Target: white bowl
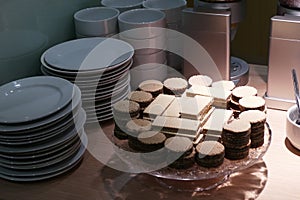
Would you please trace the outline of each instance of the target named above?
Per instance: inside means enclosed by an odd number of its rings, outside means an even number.
[[[142,6],[143,0],[102,0],[101,3],[102,5],[106,7],[110,7],[118,9],[120,12],[120,13],[124,12],[128,10],[136,9],[137,8],[141,8]]]
[[[121,34],[119,34],[119,39],[120,39],[127,42],[133,46],[135,50],[135,55],[138,54],[152,54],[166,49],[166,39],[165,35],[160,35],[156,37],[152,38],[144,39],[134,39],[125,37]]]
[[[104,35],[98,36],[89,36],[83,35],[79,33],[76,32],[76,38],[79,39],[83,38],[98,37],[114,37],[112,36],[119,34],[116,32]]]
[[[118,32],[118,29],[117,18],[120,12],[116,9],[115,8],[101,7],[91,7],[93,8],[88,8],[80,10],[74,14],[74,20],[76,33],[77,33],[84,36],[100,36],[107,35],[109,34]]]
[[[153,63],[162,64],[166,62],[166,52],[164,50],[160,50],[160,51],[150,54],[135,54],[133,58],[133,67],[150,63]]]
[[[290,107],[287,112],[286,118],[286,135],[289,140],[293,146],[300,150],[300,125],[299,125],[295,123],[295,119],[296,119],[298,115],[297,106],[295,105],[291,107]]]
[[[176,22],[181,21],[181,12],[186,6],[187,2],[184,0],[147,0],[143,2],[143,5],[145,8],[156,9],[163,11],[166,15],[166,22],[168,23],[172,23]]]
[[[123,34],[124,37],[136,39],[143,39],[156,37],[160,35],[164,34],[164,29],[160,29],[166,27],[165,15],[162,11],[150,9],[133,9],[135,10],[131,10],[121,13],[118,17],[118,21],[120,34]],[[158,27],[160,28],[155,28]]]

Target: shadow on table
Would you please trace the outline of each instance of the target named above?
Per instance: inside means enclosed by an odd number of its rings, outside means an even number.
[[[296,149],[291,143],[287,137],[285,140],[285,145],[289,151],[298,156],[300,156],[300,150]]]
[[[261,160],[251,167],[245,170],[231,174],[227,181],[215,188],[210,190],[201,192],[185,191],[180,191],[168,188],[166,185],[160,183],[164,180],[145,174],[130,174],[117,171],[108,167],[104,167],[101,174],[106,191],[111,194],[111,198],[117,200],[136,200],[170,199],[174,200],[179,199],[181,200],[186,199],[201,199],[210,200],[220,199],[224,200],[247,199],[255,199],[262,191],[266,184],[268,171],[264,161]],[[179,185],[184,183],[182,180]],[[197,184],[197,182],[193,182],[192,184]]]

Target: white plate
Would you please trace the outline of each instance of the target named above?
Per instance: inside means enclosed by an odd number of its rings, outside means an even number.
[[[28,170],[24,171],[11,170],[0,167],[0,177],[7,180],[25,182],[42,180],[57,176],[71,169],[79,163],[79,162],[82,158],[86,149],[87,143],[88,143],[86,134],[84,133],[83,132],[82,143],[82,144],[80,148],[72,158],[71,156],[71,158],[51,166],[45,168],[33,170]]]
[[[123,86],[125,87],[119,89],[115,91],[112,91],[108,93],[98,95],[94,96],[82,97],[82,101],[98,101],[102,100],[100,101],[111,99],[111,97],[117,96],[119,94],[125,93],[128,89],[128,85]]]
[[[84,95],[87,93],[91,93],[93,92],[98,94],[102,92],[102,93],[115,89],[122,87],[124,87],[124,85],[129,84],[130,80],[130,73],[129,73],[124,76],[126,77],[119,78],[121,79],[116,82],[118,83],[115,83],[108,85],[104,87],[88,87],[80,88],[83,96]]]
[[[0,157],[6,155],[23,155],[38,154],[38,152],[44,152],[49,150],[47,149],[52,149],[52,147],[57,146],[61,144],[74,138],[83,131],[82,129],[77,131],[76,127],[75,129],[74,127],[71,131],[67,132],[63,135],[45,143],[43,143],[27,147],[28,146],[22,147],[24,146],[16,147],[12,147],[8,146],[0,145]]]
[[[95,91],[97,92],[83,93],[82,98],[83,101],[97,100],[111,98],[109,97],[114,96],[126,90],[127,92],[128,88],[129,82],[130,81],[126,82],[122,85],[103,92],[99,91],[101,92]]]
[[[91,78],[96,79],[100,77],[101,76],[105,77],[115,73],[119,73],[123,71],[127,68],[130,68],[133,62],[133,58],[128,61],[114,68],[108,68],[104,70],[103,69],[99,70],[85,71],[70,71],[62,70],[55,68],[54,68],[46,63],[44,59],[44,55],[43,53],[40,60],[42,64],[41,65],[41,71],[42,69],[45,73],[49,73],[53,75],[62,76],[74,79],[75,77],[79,79],[88,79],[89,77],[93,77]]]
[[[51,126],[51,123],[54,123],[59,120],[64,118],[65,117],[81,105],[81,93],[79,88],[75,85],[74,86],[74,93],[72,99],[72,101],[66,106],[59,111],[41,120],[33,121],[35,122],[24,124],[16,124],[13,126],[6,125],[4,124],[0,124],[0,134],[4,133],[9,134],[7,133],[17,134],[21,134],[25,132],[29,132],[34,130],[41,129],[45,128],[46,125],[47,127]]]
[[[108,115],[104,115],[98,118],[97,117],[93,118],[88,118],[86,122],[87,124],[91,123],[95,123],[109,120],[113,118],[113,115],[111,114],[106,114]]]
[[[22,165],[20,166],[29,165],[33,165],[49,161],[50,160],[56,159],[57,157],[61,156],[69,151],[70,151],[76,147],[81,145],[81,141],[79,138],[75,138],[75,140],[70,143],[59,148],[57,148],[57,151],[53,153],[43,157],[44,156],[33,157],[29,159],[17,160],[18,159],[2,158],[0,156],[0,166],[17,166]]]
[[[62,151],[63,151],[72,146],[77,142],[78,142],[78,137],[74,137],[69,140],[66,141],[61,144],[53,146],[53,147],[46,149],[46,151],[32,152],[34,153],[28,154],[23,154],[25,155],[19,154],[21,155],[16,154],[14,155],[10,155],[0,154],[0,161],[4,163],[8,163],[11,164],[15,163],[18,164],[30,162],[37,161],[47,158],[49,158],[57,154]]]
[[[42,118],[50,115],[60,110],[64,107],[70,102],[72,98],[73,88],[73,84],[66,80],[57,77],[47,76],[36,76],[22,79],[8,83],[0,87],[0,123],[8,123],[6,124],[28,122]]]
[[[49,140],[54,138],[55,137],[59,137],[60,134],[63,134],[69,130],[69,131],[73,130],[74,125],[78,128],[83,127],[84,123],[85,123],[86,119],[85,111],[81,108],[79,112],[78,117],[74,118],[72,122],[67,125],[66,125],[61,128],[43,135],[39,137],[35,138],[30,138],[26,140],[5,141],[0,141],[0,147],[1,145],[12,146],[16,146],[21,145],[25,146],[32,145],[30,146],[37,145],[38,142],[39,143],[49,141]]]
[[[53,156],[49,159],[44,159],[45,161],[40,162],[36,163],[32,163],[28,162],[27,163],[23,165],[9,164],[1,163],[0,161],[0,166],[5,168],[19,170],[29,170],[41,168],[49,166],[55,164],[64,160],[70,157],[76,153],[76,151],[78,151],[81,145],[81,142],[78,142],[79,143],[75,143],[73,147],[72,145],[70,148],[60,152],[54,156]],[[80,141],[80,139],[78,140]]]
[[[90,38],[78,39],[65,42],[54,46],[50,48],[44,52],[44,58],[46,63],[51,66],[55,68],[67,71],[79,71],[104,70],[108,68],[114,68],[119,66],[125,63],[131,59],[134,53],[134,50],[132,46],[125,42],[117,39],[111,38],[105,38],[98,37],[94,38]]]
[[[49,70],[41,66],[41,70],[44,75],[60,77],[61,78],[66,79],[73,83],[89,85],[91,84],[96,85],[99,83],[97,82],[104,83],[111,81],[109,80],[111,79],[120,77],[130,69],[130,66],[126,66],[121,68],[120,71],[117,71],[113,73],[106,74],[100,73],[96,73],[86,76],[82,76],[79,74],[76,76],[69,76],[64,74],[60,74],[52,72]]]
[[[98,109],[96,108],[101,108],[105,109],[106,107],[110,107],[117,102],[126,98],[130,92],[131,91],[130,89],[130,85],[128,89],[124,94],[120,93],[112,98],[113,99],[102,101],[98,101],[91,103],[87,102],[83,102],[85,103],[83,106],[84,109],[91,110],[95,108]]]
[[[54,133],[54,132],[66,130],[69,127],[74,124],[74,121],[77,121],[79,117],[79,112],[81,109],[79,108],[68,116],[65,120],[62,120],[57,123],[53,124],[53,126],[47,127],[44,129],[36,130],[38,131],[27,132],[23,134],[0,134],[0,141],[5,142],[23,142],[36,139],[45,137]]]

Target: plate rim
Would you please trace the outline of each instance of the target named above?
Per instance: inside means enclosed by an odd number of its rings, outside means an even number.
[[[55,87],[59,92],[61,96],[58,102],[55,102],[55,105],[48,106],[47,112],[40,112],[36,114],[27,115],[27,118],[21,117],[9,119],[6,114],[5,113],[9,111],[4,112],[0,110],[0,116],[5,116],[7,117],[0,117],[0,123],[6,124],[10,124],[27,123],[44,118],[59,111],[65,107],[72,100],[73,94],[73,84],[66,80],[58,77],[44,76],[32,76],[34,77],[29,77],[10,82],[0,87],[0,96],[11,96],[5,94],[9,93],[15,90],[19,90],[23,88],[22,94],[26,96],[26,88],[39,87],[39,86],[44,87],[51,87],[51,88]],[[44,107],[49,104],[42,103],[41,101],[37,101]],[[36,93],[36,99],[40,99],[38,93]],[[20,105],[27,106],[24,104],[18,104]],[[29,109],[32,110],[40,110],[38,109]],[[22,101],[25,98],[25,97],[22,97]],[[48,93],[52,96],[53,94]],[[20,116],[22,115],[17,115]]]

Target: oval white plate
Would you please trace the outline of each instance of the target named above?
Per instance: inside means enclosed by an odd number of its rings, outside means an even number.
[[[106,38],[96,37],[94,38],[86,38],[73,40],[58,44],[50,48],[44,52],[44,58],[46,63],[52,67],[67,71],[84,71],[101,70],[105,70],[108,68],[114,68],[119,66],[125,63],[131,59],[134,53],[133,47],[124,41],[112,38]]]
[[[13,126],[6,124],[0,124],[0,134],[3,133],[10,134],[8,133],[17,134],[23,134],[26,132],[34,131],[38,129],[42,129],[50,125],[58,120],[62,119],[72,112],[74,110],[80,106],[81,102],[81,92],[79,88],[75,85],[74,86],[74,94],[72,98],[72,101],[66,106],[59,111],[41,120],[37,120],[31,123],[16,124]]]
[[[6,84],[0,87],[0,123],[4,123],[8,124],[28,122],[36,120],[45,117],[54,113],[62,109],[70,102],[72,98],[73,88],[73,84],[66,80],[60,78],[49,76],[37,76],[18,80]]]

